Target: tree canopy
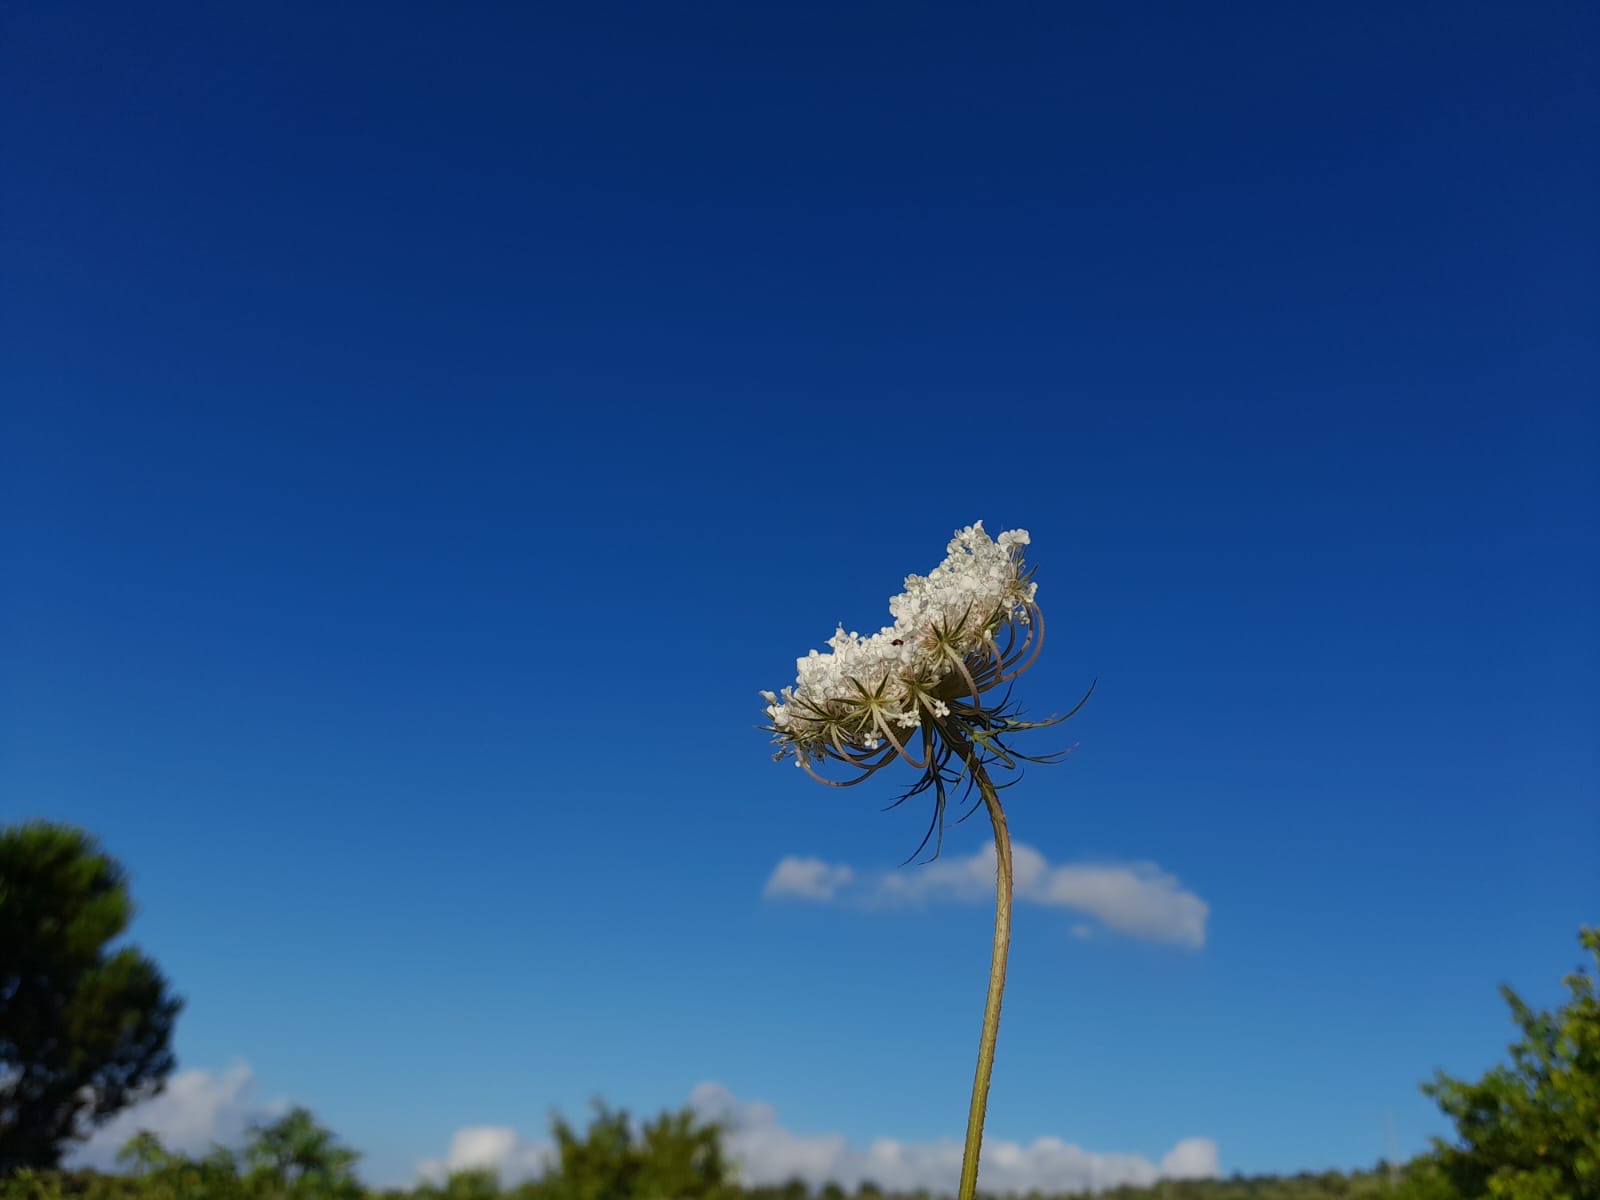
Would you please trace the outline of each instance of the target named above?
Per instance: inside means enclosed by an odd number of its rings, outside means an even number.
[[[1477,1081],[1458,1080],[1441,1073],[1423,1088],[1457,1124],[1457,1140],[1436,1142],[1439,1168],[1458,1194],[1470,1200],[1570,1200],[1600,1197],[1600,1006],[1595,979],[1582,966],[1564,979],[1570,994],[1568,1002],[1553,1012],[1534,1011],[1507,985],[1500,990],[1522,1035],[1510,1045],[1511,1062],[1493,1068]],[[1600,928],[1584,928],[1579,936],[1600,974]]]
[[[169,1046],[173,1024],[181,1006],[154,963],[131,946],[113,950],[107,945],[126,931],[133,909],[123,869],[83,831],[61,825],[35,822],[0,829],[0,1178],[24,1167],[55,1167],[69,1144],[132,1102],[158,1091],[175,1063]]]
[[[721,1126],[700,1121],[691,1110],[662,1114],[635,1131],[626,1112],[599,1105],[585,1135],[580,1136],[560,1115],[551,1121],[558,1159],[543,1180],[542,1200],[633,1200],[638,1197],[670,1197],[676,1200],[734,1200],[733,1169],[723,1152]]]

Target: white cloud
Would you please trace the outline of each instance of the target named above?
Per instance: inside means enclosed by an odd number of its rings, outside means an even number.
[[[956,1138],[914,1143],[881,1136],[864,1147],[850,1145],[841,1134],[797,1134],[779,1124],[774,1108],[761,1102],[741,1101],[719,1083],[705,1082],[694,1089],[688,1103],[705,1117],[722,1119],[732,1127],[727,1141],[731,1157],[739,1163],[743,1180],[752,1184],[779,1183],[797,1175],[816,1186],[832,1179],[851,1189],[868,1178],[888,1190],[927,1189],[935,1193],[952,1193],[961,1168],[962,1146]],[[1020,1194],[1033,1190],[1056,1193],[1154,1182],[1161,1178],[1209,1177],[1219,1175],[1216,1144],[1205,1138],[1184,1138],[1157,1164],[1139,1155],[1091,1152],[1055,1137],[1042,1137],[1027,1145],[989,1136],[981,1157],[981,1183],[985,1192]]]
[[[775,1184],[799,1176],[815,1187],[832,1180],[850,1189],[868,1179],[889,1190],[927,1189],[937,1194],[953,1195],[961,1166],[962,1145],[956,1138],[914,1143],[880,1136],[865,1146],[852,1145],[839,1133],[797,1133],[782,1126],[772,1105],[739,1099],[721,1084],[706,1081],[693,1089],[687,1102],[704,1119],[723,1120],[730,1128],[725,1145],[745,1184]],[[1022,1194],[1032,1190],[1054,1193],[1107,1189],[1123,1184],[1149,1184],[1163,1178],[1215,1177],[1220,1174],[1215,1142],[1191,1136],[1180,1141],[1157,1163],[1137,1154],[1091,1152],[1056,1137],[1041,1137],[1028,1145],[989,1136],[981,1160],[982,1190],[996,1194]],[[548,1143],[525,1140],[510,1128],[480,1127],[460,1130],[453,1139],[447,1159],[419,1163],[419,1176],[439,1181],[450,1171],[484,1167],[499,1171],[504,1184],[539,1175],[553,1159]]]
[[[1018,842],[1013,849],[1015,895],[1019,901],[1066,909],[1096,918],[1108,930],[1136,937],[1199,948],[1205,944],[1210,906],[1171,875],[1150,862],[1051,865],[1039,851]],[[966,858],[944,858],[912,868],[859,875],[847,865],[791,856],[781,861],[766,884],[764,896],[824,902],[838,901],[871,907],[936,902],[980,903],[993,898],[996,852],[990,843]],[[1092,930],[1080,923],[1072,932],[1079,937]]]
[[[1161,1170],[1164,1176],[1177,1179],[1212,1178],[1221,1175],[1216,1143],[1210,1139],[1191,1137],[1180,1140],[1162,1159]]]
[[[767,897],[787,897],[823,901],[832,900],[853,881],[854,870],[846,865],[830,865],[820,859],[790,856],[783,859],[774,870],[766,883],[763,894]]]
[[[155,1133],[168,1149],[191,1155],[202,1155],[215,1143],[238,1149],[252,1125],[271,1120],[288,1110],[287,1101],[260,1102],[254,1074],[249,1066],[241,1062],[219,1073],[194,1068],[171,1076],[161,1094],[125,1109],[77,1147],[70,1158],[74,1165],[113,1169],[117,1153],[126,1142],[143,1129]]]
[[[481,1126],[463,1128],[454,1134],[446,1158],[425,1160],[418,1167],[418,1175],[423,1179],[441,1184],[449,1174],[459,1171],[488,1169],[498,1174],[503,1184],[509,1185],[541,1175],[554,1158],[554,1148],[542,1141],[525,1141],[510,1127]]]

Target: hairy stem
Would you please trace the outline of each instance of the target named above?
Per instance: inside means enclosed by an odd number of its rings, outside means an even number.
[[[975,1200],[987,1100],[991,1080],[1005,980],[1010,936],[1013,880],[1012,850],[1009,832],[999,797],[977,753],[969,741],[958,746],[980,790],[992,825],[997,855],[997,903],[989,982],[982,1027],[976,1073],[971,1098],[958,1195],[958,1200]]]

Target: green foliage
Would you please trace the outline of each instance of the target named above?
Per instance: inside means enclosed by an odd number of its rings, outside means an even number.
[[[339,1145],[333,1134],[318,1123],[307,1108],[296,1107],[277,1121],[257,1128],[242,1157],[249,1168],[248,1180],[275,1194],[327,1197],[359,1197],[362,1193],[354,1175],[354,1165],[360,1155]]]
[[[714,1123],[700,1124],[690,1110],[660,1115],[655,1121],[644,1125],[638,1151],[641,1162],[634,1195],[654,1200],[725,1200],[735,1195],[733,1166],[723,1155],[721,1126]]]
[[[731,1200],[735,1195],[731,1165],[722,1154],[722,1128],[714,1123],[701,1124],[690,1110],[662,1114],[635,1134],[627,1114],[598,1104],[595,1115],[582,1138],[560,1115],[551,1122],[558,1160],[537,1186],[538,1200]]]
[[[492,1171],[460,1171],[441,1183],[423,1184],[413,1191],[350,1192],[318,1171],[301,1172],[292,1182],[280,1175],[241,1174],[232,1158],[215,1166],[171,1153],[147,1133],[129,1143],[129,1162],[141,1164],[141,1174],[123,1176],[54,1172],[0,1182],[0,1200],[315,1200],[352,1195],[372,1200],[553,1200],[564,1195],[598,1195],[624,1178],[631,1181],[628,1200],[675,1200],[680,1196],[716,1196],[726,1200],[930,1200],[929,1192],[892,1193],[866,1182],[852,1192],[830,1183],[815,1191],[799,1180],[776,1186],[740,1188],[726,1180],[726,1162],[692,1153],[715,1127],[696,1124],[689,1114],[669,1114],[633,1133],[624,1114],[601,1108],[585,1135],[568,1128],[570,1153],[543,1178],[505,1189]],[[1453,1193],[1411,1191],[1404,1175],[1397,1180],[1384,1171],[1165,1182],[1149,1187],[1122,1187],[1099,1193],[1098,1200],[1453,1200]],[[674,1176],[688,1161],[690,1174]],[[653,1151],[649,1130],[656,1130]],[[1047,1200],[1037,1193],[1027,1200]]]
[[[174,1063],[170,1048],[171,1027],[181,1006],[153,962],[131,947],[111,952],[107,945],[125,931],[133,910],[122,868],[79,829],[39,822],[0,829],[0,980],[0,1148],[0,1179],[22,1169],[56,1167],[67,1145],[129,1104],[159,1090]]]
[[[1600,1195],[1600,1006],[1593,977],[1581,968],[1564,979],[1571,999],[1555,1012],[1534,1012],[1509,986],[1501,989],[1522,1036],[1510,1046],[1512,1063],[1496,1067],[1474,1083],[1455,1079],[1441,1073],[1424,1089],[1457,1124],[1457,1143],[1436,1142],[1439,1170],[1464,1200],[1592,1200]],[[1600,929],[1583,928],[1579,939],[1600,969]]]
[[[352,1174],[356,1155],[343,1146],[305,1110],[297,1108],[275,1122],[255,1128],[242,1156],[218,1146],[197,1160],[165,1148],[155,1134],[142,1130],[125,1144],[117,1159],[130,1172],[125,1175],[103,1175],[92,1171],[35,1173],[24,1171],[8,1183],[0,1181],[0,1200],[310,1200],[362,1200],[367,1194]],[[452,1196],[451,1200],[476,1200]]]
[[[504,1195],[497,1174],[491,1170],[454,1171],[442,1185],[425,1185],[419,1188],[415,1194],[416,1200],[500,1200]]]
[[[87,1172],[22,1173],[8,1183],[0,1180],[0,1200],[362,1200],[380,1194],[362,1189],[352,1172],[357,1155],[343,1146],[306,1110],[298,1107],[273,1123],[256,1128],[240,1156],[220,1147],[198,1160],[168,1150],[153,1133],[141,1132],[124,1145],[118,1160],[130,1174],[113,1176]],[[492,1171],[463,1171],[411,1191],[390,1191],[381,1195],[386,1200],[746,1200],[731,1181],[731,1167],[723,1155],[720,1126],[699,1122],[691,1111],[666,1113],[635,1130],[626,1113],[599,1106],[587,1130],[580,1134],[558,1116],[553,1121],[557,1158],[543,1178],[505,1189]],[[802,1184],[799,1193],[786,1192],[780,1200],[809,1200]]]

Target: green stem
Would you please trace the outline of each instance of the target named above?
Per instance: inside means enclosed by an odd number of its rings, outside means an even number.
[[[958,1196],[958,1200],[975,1200],[978,1172],[988,1094],[991,1080],[1009,948],[1013,879],[1012,849],[1006,819],[997,793],[972,745],[968,743],[960,748],[985,803],[993,830],[997,857],[997,903],[989,982],[967,1128]]]

